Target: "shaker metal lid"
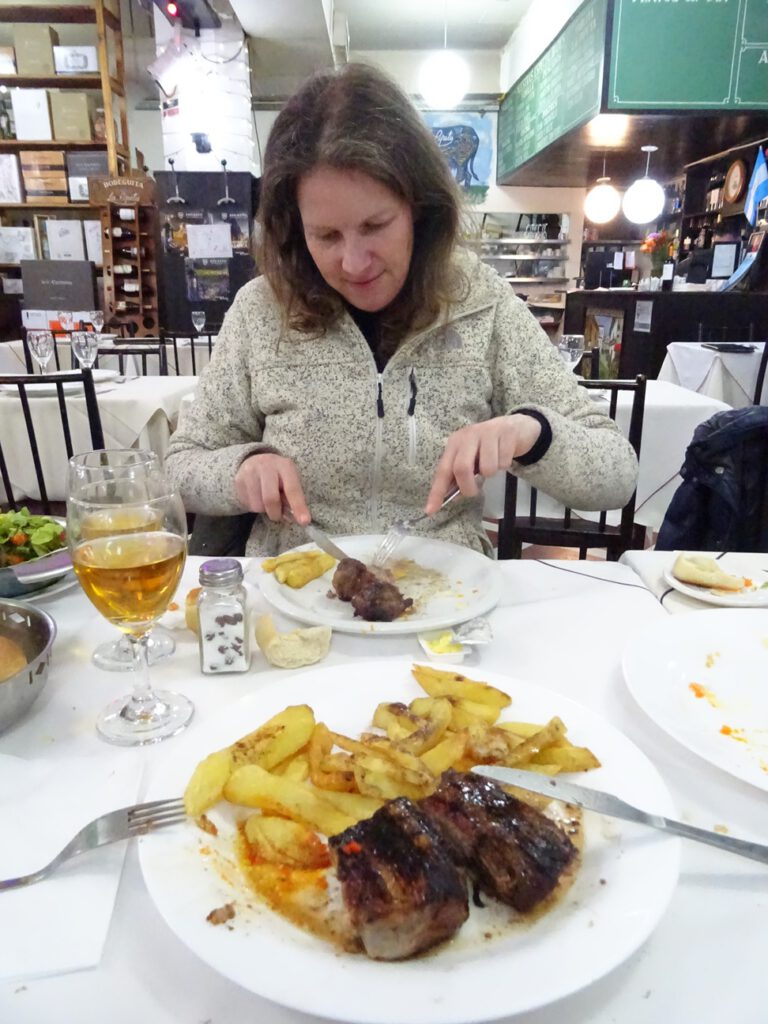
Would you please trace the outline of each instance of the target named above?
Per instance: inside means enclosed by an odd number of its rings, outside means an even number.
[[[199,579],[201,586],[225,586],[240,583],[243,578],[243,568],[238,560],[231,558],[217,558],[207,560],[200,566]]]

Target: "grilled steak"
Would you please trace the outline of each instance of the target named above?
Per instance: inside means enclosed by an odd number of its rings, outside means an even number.
[[[346,558],[340,561],[333,576],[332,585],[338,597],[343,601],[351,602],[356,615],[368,621],[392,621],[404,613],[413,603],[412,598],[405,598],[391,580],[385,578],[384,570],[373,571],[357,559]]]
[[[529,911],[553,891],[562,873],[576,856],[576,849],[562,830],[534,808],[508,794],[492,781],[473,774],[450,771],[444,774],[435,793],[419,802],[419,806],[447,842],[457,863],[464,867],[482,891],[519,911]]]
[[[452,937],[468,917],[467,885],[464,875],[451,859],[449,849],[423,812],[408,799],[398,798],[385,805],[371,817],[330,838],[329,844],[347,909],[368,956],[381,960],[397,960],[412,956]]]

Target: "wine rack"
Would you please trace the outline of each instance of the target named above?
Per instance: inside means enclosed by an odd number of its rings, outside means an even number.
[[[117,203],[109,202],[101,211],[104,275],[104,299],[108,322],[113,325],[122,325],[127,340],[151,336],[156,337],[159,333],[157,272],[156,258],[158,239],[157,211],[154,206],[122,202]]]

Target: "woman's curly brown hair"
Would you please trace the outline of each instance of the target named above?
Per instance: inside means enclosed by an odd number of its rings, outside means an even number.
[[[393,350],[407,332],[426,328],[464,290],[450,259],[458,239],[462,206],[460,194],[434,138],[409,99],[389,77],[371,66],[352,63],[337,71],[323,71],[313,76],[293,95],[276,119],[265,151],[259,214],[261,227],[260,268],[268,279],[292,329],[321,335],[340,318],[345,308],[343,298],[323,280],[307,248],[297,202],[297,189],[300,178],[320,165],[365,173],[409,204],[414,220],[414,247],[408,276],[396,300],[381,313],[382,345]]]

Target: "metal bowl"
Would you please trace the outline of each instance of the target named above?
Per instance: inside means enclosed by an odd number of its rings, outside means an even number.
[[[28,710],[45,687],[48,675],[52,649],[56,633],[56,624],[50,615],[32,605],[17,601],[0,600],[0,635],[16,642],[26,656],[28,664],[21,670],[0,684],[0,733],[16,723]]]
[[[5,566],[0,569],[0,598],[22,599],[51,585],[71,571],[72,566],[66,547],[22,563],[18,566]],[[66,528],[66,521],[58,516],[50,516],[51,519],[61,524],[62,528]],[[18,578],[14,569],[20,573]],[[35,572],[37,566],[41,571]]]

